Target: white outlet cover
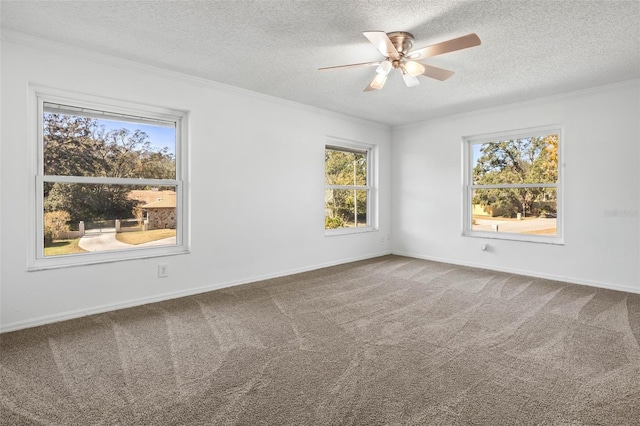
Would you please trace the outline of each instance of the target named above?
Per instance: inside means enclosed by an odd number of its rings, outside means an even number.
[[[159,278],[168,277],[168,265],[164,264],[159,264],[158,267],[158,276]]]

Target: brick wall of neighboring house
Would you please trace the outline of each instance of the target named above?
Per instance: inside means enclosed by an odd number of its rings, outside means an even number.
[[[161,193],[156,191],[154,195],[163,195],[157,197],[154,201],[143,205],[142,209],[146,211],[148,222],[148,230],[161,229],[176,229],[177,225],[176,216],[176,193],[172,191],[165,191]],[[138,200],[142,200],[146,196],[148,196],[151,191],[147,192],[139,191],[137,194]]]
[[[149,230],[158,229],[176,229],[176,208],[147,208],[148,214],[148,222],[149,220],[148,228]]]

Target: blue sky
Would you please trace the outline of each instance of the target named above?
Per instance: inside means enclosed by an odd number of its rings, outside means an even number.
[[[131,130],[132,132],[138,129],[145,132],[148,136],[152,146],[156,149],[161,149],[167,147],[170,153],[175,154],[175,127],[166,127],[158,125],[154,125],[113,120],[101,119],[97,119],[98,126],[104,126],[107,132],[108,131],[125,128]]]
[[[484,144],[481,144],[477,143],[479,144],[474,144],[472,145],[473,151],[472,165],[474,168],[477,164],[477,161],[480,157],[481,155],[480,150]]]

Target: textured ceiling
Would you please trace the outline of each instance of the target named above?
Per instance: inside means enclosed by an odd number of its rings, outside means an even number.
[[[405,124],[443,115],[632,79],[640,78],[640,0],[519,0],[455,1],[451,0],[321,1],[268,0],[260,1],[1,1],[0,5],[1,24],[3,28],[168,69],[265,94],[392,125]],[[394,72],[382,91],[363,92],[375,73],[374,68],[349,69],[329,72],[317,72],[319,67],[380,60],[381,56],[361,33],[368,30],[408,31],[414,34],[416,48],[474,32],[483,40],[480,46],[426,59],[425,63],[456,71],[455,75],[445,82],[419,77],[422,85],[412,88],[405,87],[399,74]]]

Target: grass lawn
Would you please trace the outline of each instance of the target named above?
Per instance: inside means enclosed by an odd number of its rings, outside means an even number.
[[[74,239],[70,239],[56,240],[49,244],[44,246],[44,256],[53,256],[62,255],[86,252],[78,246],[79,238]]]
[[[121,242],[129,244],[136,245],[148,242],[176,236],[176,229],[156,229],[158,230],[140,231],[117,233],[116,235],[116,239]]]

